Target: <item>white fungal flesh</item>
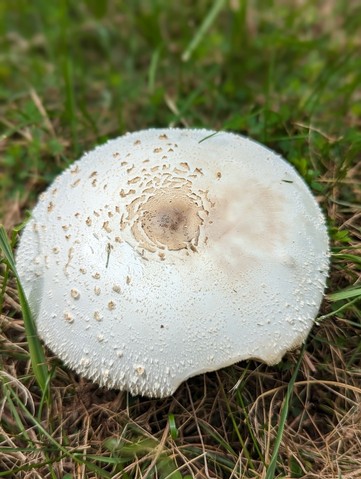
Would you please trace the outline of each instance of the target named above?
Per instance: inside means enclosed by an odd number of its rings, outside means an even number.
[[[41,336],[47,345],[72,368],[102,385],[128,390],[133,394],[160,397],[172,394],[182,381],[192,376],[223,367],[247,358],[256,358],[271,364],[277,363],[287,351],[301,344],[311,328],[322,298],[328,270],[328,236],[321,211],[304,182],[290,165],[273,152],[257,143],[235,134],[202,130],[153,129],[124,135],[86,154],[56,179],[40,199],[22,235],[17,254],[17,266]]]

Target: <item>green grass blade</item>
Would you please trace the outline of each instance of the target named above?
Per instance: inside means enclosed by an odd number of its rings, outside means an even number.
[[[356,298],[361,299],[361,288],[351,288],[338,292],[328,295],[328,297],[331,301],[336,302],[336,301],[348,299],[352,298]]]
[[[49,373],[47,368],[45,355],[40,341],[38,337],[34,320],[18,274],[16,268],[14,256],[4,227],[0,224],[0,248],[3,253],[7,264],[16,278],[18,293],[23,316],[25,331],[29,348],[30,359],[34,375],[39,386],[45,398],[46,402],[50,400],[49,381]]]
[[[16,433],[17,437],[19,437],[29,443],[32,442],[27,432],[26,428],[22,422],[18,411],[13,402],[8,387],[8,379],[4,377],[0,377],[0,381],[2,382],[2,393],[10,412],[15,425],[17,429]]]
[[[65,92],[65,111],[66,117],[70,124],[72,139],[74,150],[77,154],[79,145],[76,125],[77,124],[76,113],[75,96],[74,92],[73,65],[71,57],[68,55],[64,61],[63,68],[63,73]]]
[[[152,93],[154,92],[155,88],[156,80],[156,76],[157,70],[159,63],[161,51],[161,48],[157,48],[152,54],[148,73],[148,90]]]
[[[277,463],[279,450],[282,440],[289,409],[290,399],[291,399],[294,385],[301,364],[305,349],[305,344],[301,351],[299,358],[292,376],[287,388],[287,391],[282,409],[280,417],[280,421],[272,455],[266,474],[265,479],[274,479]]]
[[[343,305],[337,309],[327,314],[320,316],[317,318],[317,322],[320,322],[330,317],[334,317],[335,316],[341,312],[345,310],[348,310],[350,307],[351,306],[356,303],[360,300],[360,297],[357,297]],[[357,324],[355,323],[354,323],[355,325]],[[359,327],[359,325],[356,326]]]
[[[216,0],[213,5],[213,6],[208,13],[200,27],[193,38],[188,46],[182,55],[182,61],[187,62],[191,57],[193,52],[202,40],[205,35],[220,12],[224,6],[226,0]]]
[[[170,432],[170,434],[173,440],[175,440],[178,438],[179,434],[178,428],[177,428],[174,414],[170,413],[168,416],[168,420]]]
[[[254,447],[257,452],[259,460],[260,459],[264,464],[264,456],[261,450],[261,448],[256,437],[250,422],[248,414],[244,400],[241,392],[238,388],[237,391],[237,397],[241,407],[245,416],[245,417],[244,421],[248,431],[249,437],[252,442],[252,446]]]

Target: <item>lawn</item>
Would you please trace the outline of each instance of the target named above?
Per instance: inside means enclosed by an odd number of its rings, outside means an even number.
[[[361,160],[361,4],[356,0],[253,0],[208,0],[173,2],[166,0],[102,1],[19,0],[0,3],[0,222],[7,232],[10,248],[6,248],[5,235],[0,237],[0,477],[28,479],[165,478],[251,478],[356,479],[361,477]],[[328,225],[332,255],[327,291],[318,317],[303,348],[288,353],[279,364],[271,367],[252,360],[187,380],[169,399],[149,399],[101,388],[65,367],[47,348],[41,349],[32,331],[27,305],[12,269],[11,249],[15,250],[18,233],[42,190],[82,153],[128,131],[169,126],[226,130],[254,138],[284,156],[306,181],[321,206]]]

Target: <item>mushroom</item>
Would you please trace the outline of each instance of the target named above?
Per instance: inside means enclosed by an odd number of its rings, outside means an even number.
[[[17,267],[42,339],[66,364],[82,375],[102,385],[152,397],[164,397],[172,394],[186,378],[224,367],[245,359],[253,358],[272,365],[280,361],[284,354],[302,343],[311,329],[322,299],[328,270],[329,256],[328,237],[323,215],[305,183],[292,167],[272,151],[251,140],[235,134],[197,129],[150,129],[133,133],[114,139],[86,154],[60,175],[41,196],[22,235],[17,252]]]

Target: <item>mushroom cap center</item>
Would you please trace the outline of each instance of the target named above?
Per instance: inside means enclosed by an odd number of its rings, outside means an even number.
[[[197,203],[184,192],[179,189],[173,188],[163,190],[159,190],[142,205],[138,214],[138,222],[140,222],[140,226],[148,240],[154,245],[172,250],[179,250],[197,245],[202,220],[198,214],[201,208]]]

